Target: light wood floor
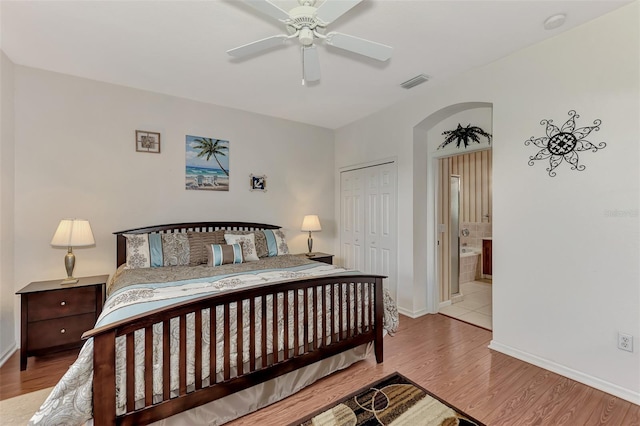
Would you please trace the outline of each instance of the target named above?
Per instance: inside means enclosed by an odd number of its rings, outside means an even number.
[[[374,357],[324,379],[284,400],[230,423],[232,426],[261,424],[266,425],[283,425],[329,404],[375,380],[397,371],[474,417],[488,425],[596,425],[627,426],[640,425],[640,407],[582,384],[488,349],[491,332],[442,315],[427,315],[416,319],[401,317],[400,327],[396,337],[385,337],[385,362],[379,365],[375,363]],[[54,385],[73,361],[77,350],[59,355],[29,359],[28,370],[19,372],[19,360],[16,353],[0,370],[0,400]]]

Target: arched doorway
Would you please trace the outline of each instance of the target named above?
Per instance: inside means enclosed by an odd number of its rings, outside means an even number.
[[[438,227],[436,210],[438,191],[438,158],[454,155],[460,151],[455,145],[437,149],[443,139],[434,137],[439,125],[456,116],[464,116],[467,112],[482,111],[489,114],[489,121],[491,125],[493,104],[485,102],[466,102],[448,106],[428,116],[414,127],[413,132],[414,137],[413,156],[414,165],[413,188],[414,223],[414,279],[418,282],[424,282],[427,287],[427,312],[436,313],[439,309],[441,291],[438,280],[439,273],[438,262]],[[475,146],[469,146],[463,151],[471,152],[488,148],[487,144],[479,144]],[[492,128],[490,124],[488,132],[492,134]]]

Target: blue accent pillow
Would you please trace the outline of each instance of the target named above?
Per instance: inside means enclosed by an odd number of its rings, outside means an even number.
[[[243,256],[241,244],[222,245],[218,244],[211,244],[206,246],[207,252],[207,266],[219,266],[225,264],[236,264],[243,263]]]

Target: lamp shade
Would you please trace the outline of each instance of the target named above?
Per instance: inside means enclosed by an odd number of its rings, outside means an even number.
[[[319,219],[317,215],[306,215],[303,220],[301,231],[321,231],[321,227]]]
[[[81,247],[94,245],[95,242],[89,221],[80,219],[63,219],[60,222],[51,242],[51,246],[70,247]]]

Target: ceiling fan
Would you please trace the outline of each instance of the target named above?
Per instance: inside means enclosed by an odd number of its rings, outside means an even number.
[[[337,32],[330,32],[325,34],[325,28],[363,0],[325,0],[319,7],[315,7],[316,0],[298,0],[299,5],[287,12],[268,0],[244,0],[244,2],[261,12],[285,24],[288,34],[276,35],[237,47],[226,52],[230,55],[238,58],[250,56],[286,43],[292,39],[297,38],[301,45],[302,55],[303,77],[302,84],[320,80],[320,66],[318,53],[315,44],[316,40],[321,41],[328,45],[381,61],[386,61],[391,57],[392,47],[364,39]]]

